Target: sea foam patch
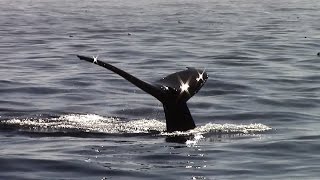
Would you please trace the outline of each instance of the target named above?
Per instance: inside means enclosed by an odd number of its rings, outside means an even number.
[[[195,135],[211,133],[225,134],[238,133],[246,134],[249,133],[258,133],[267,131],[272,129],[264,124],[257,123],[259,124],[222,124],[208,123],[204,125],[196,127],[197,128],[184,132],[177,131],[171,133],[164,131],[166,130],[166,126],[165,122],[154,119],[143,119],[139,120],[123,121],[117,118],[109,117],[105,117],[93,114],[79,115],[81,114],[72,114],[68,115],[64,115],[56,118],[50,118],[36,119],[32,118],[28,119],[13,119],[0,122],[8,125],[12,125],[20,127],[24,129],[29,129],[30,131],[53,132],[59,132],[60,130],[79,131],[97,133],[115,134],[132,133],[149,133],[151,132],[166,136],[178,136]]]

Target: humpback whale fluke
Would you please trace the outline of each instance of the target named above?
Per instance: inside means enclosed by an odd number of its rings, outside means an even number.
[[[177,72],[169,75],[151,84],[141,80],[116,67],[104,62],[97,59],[97,57],[93,57],[93,58],[77,55],[80,59],[96,64],[105,68],[119,75],[125,79],[138,87],[147,93],[153,96],[157,99],[163,104],[166,120],[166,126],[168,132],[179,131],[186,131],[192,129],[196,127],[191,114],[187,105],[187,101],[194,95],[198,92],[205,83],[208,78],[206,71],[193,68],[187,68],[187,70]]]

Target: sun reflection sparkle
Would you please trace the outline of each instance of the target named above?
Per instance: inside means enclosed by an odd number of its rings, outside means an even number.
[[[95,56],[97,57],[93,56],[93,63],[96,63],[97,65],[98,61],[97,63],[98,57],[100,55]]]
[[[203,81],[204,79],[203,80],[203,75],[205,72],[205,70],[203,70],[203,72],[201,74],[198,72],[199,77],[197,78],[196,79],[197,82],[201,81],[199,80]]]
[[[180,89],[181,89],[181,93],[184,92],[190,93],[188,91],[189,86],[190,87],[188,82],[184,83],[185,82],[181,82]]]

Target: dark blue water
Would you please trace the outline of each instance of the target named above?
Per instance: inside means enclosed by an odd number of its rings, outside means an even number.
[[[320,50],[320,4],[317,0],[303,1],[293,0],[267,1],[249,0],[219,1],[163,0],[113,0],[109,1],[95,0],[1,0],[0,5],[0,152],[0,179],[176,179],[317,179],[320,175],[320,110],[320,57],[316,55]],[[182,134],[178,132],[166,133],[164,114],[160,103],[118,76],[105,69],[77,59],[76,54],[95,56],[129,72],[144,80],[152,82],[174,72],[190,67],[205,68],[209,76],[207,83],[188,103],[197,125],[196,129]]]

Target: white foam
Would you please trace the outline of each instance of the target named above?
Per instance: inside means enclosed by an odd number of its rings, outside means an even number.
[[[178,132],[180,131],[169,133],[165,131],[166,127],[165,122],[153,119],[148,120],[146,119],[128,121],[128,122],[119,120],[118,118],[106,117],[101,116],[93,114],[80,115],[78,114],[71,114],[67,115],[61,116],[57,118],[41,119],[14,119],[5,121],[8,124],[17,125],[37,130],[41,129],[43,130],[47,129],[51,131],[58,131],[62,129],[67,130],[75,130],[75,129],[86,132],[92,132],[113,134],[126,133],[144,133],[157,132],[161,135],[168,136],[179,136],[192,135],[198,138],[193,140],[199,141],[203,136],[201,135],[208,133],[217,133],[221,134],[238,133],[246,134],[249,133],[257,133],[267,131],[272,128],[262,124],[250,124],[246,125],[240,124],[219,124],[209,123],[202,126],[199,126],[194,129],[184,132]],[[192,144],[192,141],[188,142],[188,143]]]
[[[87,132],[104,133],[116,134],[119,133],[148,133],[151,131],[159,131],[157,132],[165,131],[165,123],[155,120],[146,120],[146,119],[130,121],[128,122],[122,121],[117,118],[109,117],[103,117],[98,115],[90,114],[82,115],[74,114],[67,115],[61,116],[57,118],[45,119],[14,119],[6,121],[7,124],[18,125],[25,127],[28,127],[32,129],[37,129],[41,128],[42,130],[47,129],[55,130],[64,129],[68,129],[72,130],[76,129]]]
[[[199,134],[195,134],[193,138],[186,141],[186,145],[190,147],[193,146],[197,145],[200,140],[204,138],[202,134],[198,133]]]
[[[241,133],[245,134],[258,132],[262,132],[266,131],[271,130],[271,128],[265,125],[258,123],[250,124],[246,125],[240,124],[231,124],[225,123],[227,124],[221,124],[209,123],[202,126],[199,126],[194,129],[187,131],[183,132],[179,131],[173,132],[172,133],[164,132],[161,134],[166,135],[173,136],[190,135],[194,135],[199,133],[203,134],[208,133],[218,133],[222,134],[237,133]]]

